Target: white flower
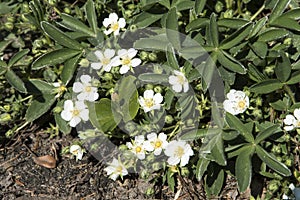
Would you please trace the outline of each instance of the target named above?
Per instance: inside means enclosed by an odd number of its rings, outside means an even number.
[[[99,60],[100,62],[91,63],[91,67],[96,70],[98,70],[103,67],[104,71],[108,72],[110,71],[112,67],[112,62],[113,58],[115,55],[115,50],[111,49],[107,49],[103,52],[99,50],[95,51],[94,53]]]
[[[110,178],[114,180],[114,181],[119,177],[117,176],[121,176],[121,178],[126,175],[128,174],[128,172],[124,165],[118,160],[115,158],[112,159],[114,160],[110,163],[108,164],[110,165],[103,170],[106,171]]]
[[[169,158],[168,158],[167,162],[171,165],[176,165],[180,162],[180,166],[184,166],[188,163],[190,156],[194,155],[193,151],[190,145],[188,144],[184,141],[179,141],[173,140],[175,141],[171,141],[166,148],[165,153]]]
[[[73,92],[78,93],[77,98],[80,101],[85,101],[83,100],[92,101],[90,102],[97,100],[99,96],[99,95],[97,92],[97,88],[92,86],[91,81],[91,77],[88,75],[82,75],[80,78],[81,82],[75,82],[73,85]]]
[[[289,114],[289,116],[288,114],[284,120],[284,122],[286,126],[283,128],[287,131],[290,131],[294,129],[295,128],[299,128],[300,126],[300,109],[298,108],[299,109],[295,109],[293,113],[294,115]]]
[[[76,156],[76,160],[81,160],[83,156],[84,150],[80,147],[82,146],[76,145],[72,145],[70,148],[70,153]]]
[[[138,100],[140,105],[144,110],[146,112],[148,112],[152,110],[159,109],[160,109],[161,104],[163,100],[163,98],[161,94],[160,93],[156,93],[154,96],[154,91],[152,90],[146,90],[143,95],[143,98],[141,95]]]
[[[127,142],[126,145],[138,158],[138,159],[143,160],[145,157],[145,150],[143,142],[144,144],[144,136],[142,135],[139,136],[135,136],[135,140],[131,143],[132,142]]]
[[[61,113],[61,117],[65,120],[70,122],[70,126],[72,127],[76,127],[76,125],[80,123],[81,120],[86,121],[90,120],[89,119],[89,112],[84,102],[80,101],[76,101],[75,104],[75,106],[71,100],[66,100],[64,103],[64,109]]]
[[[189,84],[188,81],[183,73],[179,71],[175,70],[174,71],[174,75],[169,76],[169,82],[172,86],[172,89],[176,92],[181,92],[183,89],[183,92],[187,92],[189,88]]]
[[[113,32],[114,35],[119,35],[119,33],[120,29],[125,27],[126,26],[126,22],[124,18],[120,18],[120,20],[118,16],[116,13],[111,13],[110,15],[109,13],[109,18],[105,18],[103,22],[103,26],[108,29],[104,31],[104,34],[108,35]]]
[[[224,110],[234,115],[236,115],[245,112],[245,111],[249,106],[249,97],[242,91],[237,91],[233,89],[231,89],[229,93],[227,94],[227,98],[223,103]]]
[[[127,49],[129,50],[123,49],[119,50],[117,54],[118,54],[119,59],[117,59],[111,63],[115,66],[117,66],[121,65],[120,72],[120,74],[124,74],[128,72],[132,67],[135,67],[141,64],[141,60],[138,58],[133,58],[136,56],[137,52],[138,51],[133,48]]]
[[[167,139],[167,135],[163,133],[159,133],[158,137],[156,133],[152,133],[146,136],[148,140],[144,142],[144,148],[148,151],[154,151],[154,155],[160,155],[163,149],[165,149],[167,147],[168,143],[166,140]]]

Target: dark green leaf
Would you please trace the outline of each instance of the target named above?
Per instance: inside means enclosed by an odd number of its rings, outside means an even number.
[[[166,48],[166,53],[168,65],[172,68],[176,70],[179,70],[179,67],[176,56],[174,49],[171,44],[168,44]]]
[[[264,42],[259,41],[255,42],[253,44],[249,44],[249,45],[251,48],[253,52],[261,58],[265,58],[268,52],[268,45]]]
[[[68,60],[64,63],[64,65],[63,69],[61,73],[61,79],[64,84],[67,85],[72,78],[75,71],[77,67],[77,64],[81,56],[81,54],[78,55]]]
[[[176,8],[173,8],[168,12],[166,20],[166,31],[168,40],[169,40],[175,49],[180,49],[181,46],[180,41],[178,29],[178,25],[177,14]]]
[[[0,52],[3,52],[7,47],[11,42],[12,44],[12,40],[4,40],[0,42]]]
[[[260,20],[256,22],[252,30],[251,31],[250,36],[249,34],[249,38],[251,38],[255,36],[261,31],[263,26],[264,26],[268,19],[267,15],[266,17],[261,18]]]
[[[277,40],[287,36],[289,33],[290,32],[284,29],[278,28],[274,28],[272,29],[268,29],[268,30],[264,32],[259,35],[258,41],[265,42],[267,42]]]
[[[48,35],[58,43],[63,46],[67,47],[71,49],[75,49],[79,50],[83,48],[80,43],[73,39],[72,39],[63,32],[51,24],[47,22],[44,21],[40,23],[42,28],[45,32]]]
[[[170,168],[169,168],[167,172],[167,181],[168,185],[172,192],[173,191],[174,193],[175,189],[175,179],[173,175],[173,173]]]
[[[267,79],[267,77],[257,69],[257,67],[250,63],[249,62],[248,69],[248,74],[249,74],[251,79],[257,82],[260,82],[266,79]]]
[[[28,83],[26,83],[26,87],[28,92],[32,94],[50,94],[54,92],[54,91],[52,90],[56,88],[51,84],[39,79],[29,79]]]
[[[92,0],[88,0],[85,5],[85,11],[88,22],[94,33],[96,33],[98,25],[97,24],[97,17],[96,15],[94,2]]]
[[[230,127],[235,129],[244,137],[246,141],[251,143],[254,142],[254,138],[252,134],[252,129],[250,129],[244,124],[235,116],[229,113],[226,113],[226,121],[229,126]]]
[[[241,151],[236,160],[235,169],[235,174],[237,179],[239,191],[242,192],[243,192],[250,186],[252,175],[252,164],[251,160],[255,147],[251,146],[245,146],[247,147],[243,148],[243,151]]]
[[[51,94],[43,94],[42,96],[38,96],[34,98],[27,110],[26,113],[25,117],[28,122],[32,122],[37,119],[48,111],[56,100],[55,95]]]
[[[225,175],[224,170],[219,167],[215,166],[213,166],[213,170],[211,169],[212,172],[209,173],[205,180],[205,190],[208,195],[208,198],[211,199],[210,197],[213,195],[215,195],[215,196],[219,194],[221,190],[224,183],[224,181]]]
[[[291,72],[291,64],[289,59],[284,52],[280,52],[281,57],[280,59],[282,60],[277,59],[275,70],[275,73],[277,77],[281,82],[285,82],[289,79]]]
[[[200,157],[197,163],[196,170],[196,177],[199,182],[202,178],[204,174],[207,169],[208,166],[210,162],[211,161],[205,158],[201,157]]]
[[[186,133],[185,133],[181,136],[180,137],[181,140],[195,140],[206,137],[208,135],[213,135],[218,134],[222,132],[222,130],[218,129],[196,129],[198,130],[193,130]]]
[[[168,40],[168,39],[166,36],[166,34],[159,34],[161,35],[156,35],[148,38],[144,38],[137,40],[134,44],[134,48],[138,49],[149,50],[156,50],[165,51],[166,46],[170,43]]]
[[[11,67],[12,66],[25,56],[29,51],[29,49],[25,49],[23,50],[22,50],[15,54],[10,60],[8,64],[8,67]]]
[[[222,49],[229,49],[237,45],[249,35],[253,27],[253,25],[252,23],[248,23],[240,28],[228,37],[221,42],[220,47]]]
[[[256,152],[260,159],[269,167],[278,173],[284,176],[290,176],[292,175],[290,170],[283,164],[276,159],[276,157],[268,153],[261,147],[257,145],[256,148]]]
[[[247,24],[249,24],[249,21],[244,19],[232,18],[221,18],[223,19],[219,19],[217,23],[218,23],[218,26],[223,27],[225,27],[233,29],[237,29],[242,27],[246,25]]]
[[[7,69],[7,67],[5,66],[1,66],[1,60],[0,63],[0,76],[1,76],[6,73]],[[6,64],[6,63],[5,62],[5,64]]]
[[[288,102],[289,101],[285,101],[278,99],[280,100],[274,101],[276,102],[271,102],[270,104],[275,110],[284,111],[288,110],[289,106],[290,106]]]
[[[20,77],[15,74],[13,70],[8,69],[5,74],[5,78],[6,78],[9,84],[19,91],[23,93],[26,93],[27,91],[24,83]]]
[[[174,94],[172,90],[170,89],[168,89],[165,94],[164,97],[165,107],[167,110],[170,109],[171,105],[174,100]]]
[[[79,20],[69,15],[62,13],[61,15],[62,21],[58,24],[70,30],[85,33],[91,37],[95,37],[95,33],[87,26]]]
[[[270,80],[265,80],[253,85],[250,87],[250,91],[255,92],[253,93],[264,94],[270,93],[283,87],[283,82],[282,84],[279,80],[273,79],[268,79]]]
[[[277,18],[282,15],[282,14],[288,5],[290,1],[291,0],[277,0],[277,2],[269,18],[270,23],[271,23]]]
[[[258,144],[265,139],[274,134],[278,132],[282,131],[278,125],[274,125],[264,130],[257,136],[255,140],[255,144]]]
[[[296,9],[289,10],[289,11],[282,14],[281,17],[285,18],[289,18],[295,20],[299,20],[300,18],[300,8],[296,8]]]
[[[164,74],[148,73],[144,73],[140,75],[139,74],[138,78],[143,81],[153,83],[157,83],[168,82],[168,79],[169,75]]]
[[[37,70],[43,68],[47,66],[53,66],[57,64],[60,64],[69,59],[81,53],[81,51],[71,49],[63,48],[64,49],[60,49],[52,51],[41,56],[36,60],[33,62],[32,67],[33,70]]]
[[[194,20],[187,25],[185,30],[187,31],[185,32],[193,31],[191,30],[196,30],[202,28],[204,28],[209,23],[209,19],[205,18],[198,18]]]
[[[288,18],[284,17],[280,17],[278,18],[273,22],[272,23],[273,26],[285,28],[290,30],[299,31],[300,31],[300,26],[298,22],[298,21]]]
[[[89,118],[92,124],[99,130],[105,132],[112,131],[119,124],[121,120],[121,116],[114,110],[111,104],[111,100],[109,99],[103,98],[99,101],[94,103],[95,102],[87,102],[87,104],[89,111]]]
[[[206,1],[208,0],[195,0],[195,11],[197,15],[200,15],[202,12],[206,4]]]
[[[195,4],[195,2],[190,0],[179,0],[181,1],[177,1],[176,4],[175,4],[171,6],[176,7],[177,11],[181,11],[193,8]]]
[[[212,15],[211,13],[210,20],[208,28],[208,36],[207,40],[210,41],[209,43],[208,41],[208,45],[210,45],[210,42],[212,46],[217,47],[219,46],[219,42],[218,27],[216,20],[216,15],[213,13]]]
[[[239,74],[244,74],[246,73],[246,69],[240,62],[224,51],[223,52],[222,50],[217,52],[217,58],[221,65],[222,65],[226,68],[234,72],[241,73]]]
[[[224,81],[230,85],[233,85],[235,81],[236,75],[236,73],[230,72],[223,67],[221,66],[217,68],[219,69],[218,70],[223,80]]]
[[[139,28],[144,28],[149,26],[155,22],[162,18],[163,15],[161,14],[154,14],[146,12],[143,12],[141,13],[136,16],[135,16],[134,20],[134,24]]]
[[[300,82],[300,70],[297,71],[293,73],[292,73],[291,77],[287,82],[287,84],[292,85],[290,84],[295,84]]]
[[[208,157],[212,160],[216,162],[220,165],[222,166],[226,166],[227,163],[224,152],[224,147],[223,143],[222,134],[218,134],[211,139],[210,143],[214,143],[212,144],[214,145],[211,150],[211,154]],[[210,157],[211,155],[211,159]]]

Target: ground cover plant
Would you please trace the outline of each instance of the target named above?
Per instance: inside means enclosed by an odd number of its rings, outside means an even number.
[[[37,165],[55,170],[58,159],[56,153],[63,157],[75,158],[76,163],[82,162],[88,155],[102,165],[101,173],[113,183],[125,184],[129,179],[144,180],[151,185],[144,192],[144,198],[163,198],[157,188],[167,187],[171,192],[166,198],[179,198],[187,182],[199,186],[196,191],[186,190],[187,195],[180,198],[201,199],[225,198],[230,193],[231,198],[274,199],[299,199],[298,188],[300,177],[299,152],[300,128],[300,98],[299,94],[300,70],[299,55],[300,33],[300,10],[298,0],[268,0],[264,1],[238,0],[211,1],[201,0],[141,0],[115,1],[111,0],[65,1],[16,1],[0,1],[1,32],[0,37],[1,122],[0,138],[3,151],[30,127],[38,127],[48,137],[47,141],[64,139],[54,156],[34,157],[34,161]],[[234,194],[228,190],[229,180],[234,182],[238,192]],[[25,143],[26,151],[32,153],[29,147]],[[0,188],[5,189],[3,183]]]

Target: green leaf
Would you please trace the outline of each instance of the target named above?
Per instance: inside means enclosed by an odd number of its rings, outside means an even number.
[[[181,45],[180,38],[179,38],[177,14],[176,8],[172,8],[168,13],[167,15],[166,22],[166,31],[168,40],[169,40],[175,49],[180,49]]]
[[[26,83],[26,87],[28,92],[32,94],[49,94],[53,93],[53,89],[55,89],[55,87],[51,84],[39,79],[29,79],[28,83]]]
[[[208,135],[213,135],[218,134],[222,132],[222,130],[218,129],[196,129],[198,130],[193,130],[183,134],[183,135],[180,136],[181,141],[182,140],[186,140],[188,141],[192,140],[195,140],[206,137]]]
[[[68,134],[70,133],[72,129],[68,124],[68,122],[63,119],[62,118],[60,113],[54,113],[54,116],[57,127],[58,125],[59,131],[60,131],[64,134]],[[57,103],[57,106],[63,107],[63,101],[61,101]]]
[[[74,31],[85,33],[91,37],[95,37],[95,33],[87,26],[79,20],[69,15],[62,13],[61,15],[62,21],[58,23],[59,25],[63,26],[63,27],[68,29]]]
[[[185,30],[187,31],[185,32],[189,32],[193,30],[197,30],[198,29],[203,28],[208,25],[209,21],[209,19],[205,18],[198,18],[192,21],[187,25]]]
[[[220,192],[224,183],[225,174],[223,169],[222,169],[218,166],[214,165],[209,171],[210,171],[206,177],[205,182],[205,190],[207,194],[209,200],[210,198],[211,200],[211,196],[214,195],[218,195]]]
[[[48,111],[56,100],[55,95],[51,94],[44,94],[34,98],[34,99],[31,103],[26,112],[25,118],[27,121],[28,122],[32,122],[37,119]]]
[[[297,71],[293,73],[292,73],[291,77],[287,82],[287,84],[292,85],[290,84],[295,84],[300,82],[300,70]]]
[[[81,51],[71,49],[63,48],[64,49],[60,49],[52,51],[41,56],[36,60],[33,62],[32,67],[33,70],[37,70],[43,68],[47,66],[53,66],[57,64],[60,64],[69,59],[81,53]]]
[[[15,54],[10,60],[7,66],[10,67],[12,66],[25,56],[29,51],[29,49],[26,49],[22,50]]]
[[[166,53],[168,65],[172,68],[176,70],[179,70],[179,67],[176,56],[174,49],[172,46],[173,45],[169,43],[166,48]]]
[[[211,150],[211,154],[207,157],[214,161],[218,163],[218,164],[222,166],[226,166],[227,163],[224,152],[224,147],[223,143],[222,134],[218,134],[211,139],[209,143],[215,144],[214,145]]]
[[[252,174],[252,163],[251,161],[253,152],[255,148],[256,147],[250,146],[245,146],[238,156],[236,160],[235,167],[235,174],[237,179],[239,191],[242,192],[243,192],[250,186]]]
[[[71,49],[75,49],[80,50],[83,48],[80,43],[73,39],[72,39],[63,32],[51,24],[47,22],[44,21],[40,23],[42,28],[45,32],[48,35],[54,40],[61,45],[67,47]]]
[[[236,73],[232,72],[230,72],[223,67],[221,66],[217,68],[219,69],[218,70],[224,82],[230,85],[233,85],[235,81],[236,75]]]
[[[206,4],[206,1],[208,0],[195,0],[195,11],[197,15],[200,15],[202,12]]]
[[[205,172],[206,170],[207,172],[207,168],[210,162],[211,161],[203,157],[200,157],[197,163],[196,170],[196,177],[199,182],[202,178]]]
[[[224,51],[223,52],[222,50],[217,52],[217,58],[221,65],[222,65],[226,68],[234,72],[241,73],[239,74],[244,74],[246,73],[246,69],[240,62]]]
[[[97,22],[97,17],[96,15],[94,2],[92,0],[88,0],[85,5],[85,11],[88,22],[94,33],[96,33],[98,27]]]
[[[290,1],[291,0],[277,0],[277,2],[269,18],[270,23],[271,23],[277,18],[282,15],[282,14],[288,5]]]
[[[289,79],[291,72],[291,64],[289,59],[284,52],[280,52],[281,58],[281,60],[277,59],[276,65],[275,68],[275,73],[277,77],[281,82],[285,82]]]
[[[77,67],[77,64],[82,54],[80,54],[70,59],[65,62],[61,73],[61,79],[64,84],[67,85],[72,78],[75,71]]]
[[[259,94],[265,94],[270,93],[283,87],[283,82],[282,84],[279,80],[273,79],[268,79],[270,80],[265,80],[253,85],[250,87],[250,91]]]
[[[171,106],[173,101],[174,101],[174,92],[170,89],[168,89],[165,94],[164,97],[165,107],[168,111],[169,110]]]
[[[208,28],[208,36],[207,41],[208,39],[208,45],[213,45],[211,46],[217,47],[219,46],[219,42],[218,27],[216,20],[216,15],[213,13],[212,15],[211,13],[210,20]]]
[[[178,12],[181,11],[190,9],[194,7],[195,3],[194,1],[188,0],[179,0],[181,1],[176,1],[174,5],[172,5],[172,7],[176,7],[176,8]]]
[[[268,17],[266,16],[260,19],[260,20],[256,22],[252,30],[251,31],[250,36],[249,34],[249,38],[251,38],[255,36],[261,31],[263,27],[266,23],[268,19]]]
[[[218,23],[218,26],[223,27],[234,29],[242,28],[243,27],[247,25],[248,23],[249,25],[249,21],[244,19],[232,18],[221,18],[223,19],[219,19],[217,23]]]
[[[280,99],[274,102],[271,102],[270,104],[272,107],[273,108],[276,110],[283,111],[287,111],[290,105],[289,105],[288,101],[280,100]]]
[[[139,81],[140,80],[151,83],[161,83],[168,82],[169,75],[164,74],[148,73],[144,73],[138,76]]]
[[[1,66],[1,60],[0,63],[0,76],[4,75],[6,73],[7,69],[7,67],[5,66]],[[2,60],[2,62],[3,62],[3,61]],[[6,64],[6,63],[5,62],[5,64]]]
[[[300,18],[300,8],[297,8],[290,10],[286,12],[281,15],[282,18],[289,18],[295,20],[299,20]]]
[[[5,74],[5,78],[6,78],[9,84],[19,91],[23,93],[26,93],[27,91],[24,83],[20,77],[15,74],[13,70],[8,69]]]
[[[259,41],[255,42],[252,44],[249,43],[249,45],[254,53],[260,57],[261,58],[265,58],[268,52],[268,45],[264,42]]]
[[[298,21],[288,18],[284,17],[280,17],[278,18],[273,22],[272,23],[273,26],[285,28],[290,30],[299,31],[300,31],[300,26],[298,22]]]
[[[269,167],[275,171],[283,176],[290,176],[292,175],[290,170],[283,164],[276,159],[276,157],[268,153],[261,147],[257,145],[256,146],[256,152],[260,159]]]
[[[264,130],[257,136],[255,140],[255,144],[258,144],[265,139],[274,134],[278,132],[282,131],[278,125],[274,125]]]
[[[13,42],[13,40],[4,40],[0,42],[0,52],[2,52],[7,48],[9,44]]]
[[[258,41],[264,42],[268,42],[280,39],[286,37],[289,33],[290,32],[286,30],[281,28],[271,28],[273,29],[268,29],[268,30],[260,34],[259,33]]]
[[[259,71],[257,67],[250,63],[249,62],[248,69],[248,74],[249,74],[251,79],[257,82],[260,82],[268,78],[265,75]]]
[[[252,134],[252,129],[250,129],[244,124],[235,116],[229,113],[226,113],[226,121],[229,126],[230,127],[235,129],[244,137],[246,141],[251,143],[254,142],[254,138]]]
[[[253,27],[253,24],[251,23],[249,23],[243,26],[228,37],[221,42],[220,47],[222,49],[230,49],[235,46],[237,45],[247,37],[250,33]]]
[[[114,110],[113,109],[112,105],[111,100],[106,98],[102,98],[97,102],[86,102],[88,107],[89,113],[89,118],[92,124],[99,130],[105,132],[111,131],[116,128],[116,126],[120,123],[121,119],[121,116]]]
[[[165,51],[166,46],[170,43],[170,42],[166,36],[166,34],[162,34],[158,35],[152,36],[148,38],[144,38],[137,40],[134,44],[134,48],[138,49],[149,50],[156,50]]]
[[[149,26],[155,22],[162,18],[163,14],[154,14],[146,12],[143,12],[141,13],[136,16],[135,15],[134,21],[133,23],[139,28],[144,28]]]
[[[167,172],[167,181],[168,185],[172,192],[173,191],[174,193],[175,189],[175,179],[173,175],[173,173],[170,168],[169,168]]]

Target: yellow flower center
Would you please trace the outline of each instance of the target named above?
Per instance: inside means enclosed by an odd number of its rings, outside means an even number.
[[[300,121],[297,121],[297,127],[300,127]]]
[[[108,58],[103,58],[103,60],[101,61],[103,65],[108,65],[110,63],[110,59]]]
[[[92,87],[90,86],[86,86],[85,89],[85,91],[89,93],[90,91],[91,93]]]
[[[117,31],[119,28],[119,24],[117,23],[113,23],[111,24],[111,28],[113,31]]]
[[[181,158],[184,154],[184,149],[182,147],[178,146],[174,153],[175,156]]]
[[[131,59],[129,57],[125,57],[127,58],[122,59],[122,64],[125,65],[129,65],[131,63]]]
[[[137,146],[135,150],[137,152],[135,153],[140,153],[142,150],[143,149],[139,146]]]
[[[154,145],[156,149],[157,148],[160,148],[162,146],[162,142],[159,140],[157,140]]]
[[[242,100],[238,102],[238,106],[240,109],[244,109],[246,105],[246,104],[245,100]]]
[[[118,173],[121,173],[123,169],[123,167],[119,165],[120,166],[117,166],[115,171]]]
[[[80,113],[81,112],[77,109],[74,109],[72,112],[73,117],[74,116],[78,116]]]
[[[154,104],[153,98],[146,98],[144,99],[145,103],[145,107],[151,108]]]
[[[60,86],[59,89],[60,92],[63,92],[67,90],[68,89],[64,86]]]
[[[185,77],[181,75],[177,75],[178,81],[179,84],[183,85],[185,82]]]

